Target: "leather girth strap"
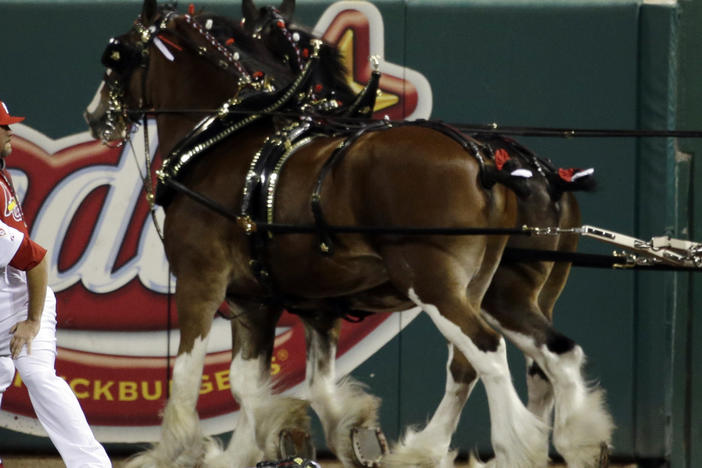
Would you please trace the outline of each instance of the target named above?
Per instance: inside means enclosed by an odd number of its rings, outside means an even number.
[[[370,131],[385,129],[390,128],[390,125],[381,120],[373,124],[365,126],[355,132],[346,138],[335,148],[330,157],[326,160],[319,173],[315,185],[310,201],[311,210],[313,214],[319,240],[319,249],[322,255],[332,255],[334,252],[334,246],[333,237],[329,230],[329,226],[325,218],[321,205],[321,194],[324,181],[326,177],[337,163],[343,159],[349,147],[355,143],[361,136]]]

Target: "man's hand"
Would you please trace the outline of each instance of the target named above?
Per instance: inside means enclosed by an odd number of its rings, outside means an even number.
[[[13,335],[10,342],[10,349],[13,359],[17,358],[22,350],[23,346],[27,345],[27,354],[31,354],[31,343],[38,333],[40,329],[40,321],[28,320],[23,321],[16,324],[10,329],[10,333]]]
[[[27,353],[31,354],[31,342],[38,333],[40,329],[43,310],[46,294],[48,278],[48,270],[46,256],[40,262],[31,269],[27,271],[28,303],[27,319],[14,325],[10,331],[13,336],[10,343],[10,349],[13,359],[18,357],[24,345],[27,345]]]

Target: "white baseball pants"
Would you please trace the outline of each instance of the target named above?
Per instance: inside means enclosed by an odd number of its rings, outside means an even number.
[[[26,347],[17,359],[6,356],[0,357],[0,403],[3,393],[12,383],[16,368],[28,390],[29,396],[37,417],[61,456],[67,468],[104,468],[112,466],[103,446],[95,439],[77,399],[70,387],[63,379],[56,375],[55,368],[56,345],[55,340],[55,299],[53,294],[48,292],[40,331],[32,344],[31,354],[26,354]]]

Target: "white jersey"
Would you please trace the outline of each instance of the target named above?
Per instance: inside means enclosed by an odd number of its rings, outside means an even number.
[[[8,265],[17,252],[25,235],[20,231],[7,225],[0,220],[0,267],[4,267]]]
[[[0,221],[0,356],[6,352],[10,336],[8,332],[11,327],[18,322],[26,319],[28,306],[28,293],[26,273],[10,265],[10,263],[17,253],[24,239],[24,233],[5,224]]]

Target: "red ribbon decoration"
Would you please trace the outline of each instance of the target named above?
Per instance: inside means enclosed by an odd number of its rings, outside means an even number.
[[[498,170],[502,170],[503,167],[506,162],[511,159],[507,151],[501,148],[496,151],[494,156],[496,165]]]
[[[564,180],[568,182],[572,182],[572,178],[576,171],[577,170],[573,168],[567,169],[559,168],[558,171],[559,176]]]

